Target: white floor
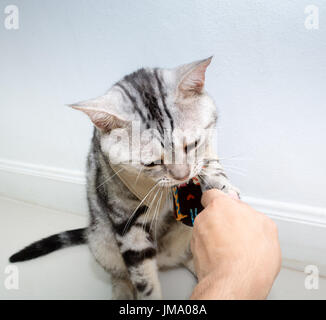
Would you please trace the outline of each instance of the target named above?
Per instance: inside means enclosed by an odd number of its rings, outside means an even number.
[[[86,217],[53,210],[12,200],[0,198],[0,299],[110,299],[110,284],[109,277],[93,260],[86,246],[81,246],[64,249],[41,258],[27,262],[15,264],[18,269],[18,277],[19,289],[8,289],[5,284],[8,284],[8,278],[13,277],[13,271],[9,268],[8,258],[11,254],[33,241],[45,236],[71,228],[86,226],[87,221]],[[319,290],[307,290],[304,285],[306,274],[293,270],[284,267],[275,283],[268,299],[326,299],[326,278],[319,278]],[[187,299],[190,294],[195,283],[191,274],[181,268],[160,274],[164,299]]]

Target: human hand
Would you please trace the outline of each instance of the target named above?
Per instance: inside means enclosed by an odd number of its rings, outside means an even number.
[[[202,203],[205,208],[195,220],[191,248],[194,258],[195,267],[199,282],[192,295],[191,299],[262,299],[266,298],[280,269],[281,261],[281,253],[278,238],[277,227],[271,219],[256,211],[248,205],[227,195],[220,191],[213,189],[203,193]]]

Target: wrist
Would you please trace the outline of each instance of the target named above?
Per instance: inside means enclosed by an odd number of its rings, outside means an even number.
[[[231,294],[230,286],[227,285],[228,281],[227,278],[220,277],[215,273],[211,273],[200,280],[193,292],[191,299],[198,300],[221,300],[236,299],[232,293]]]
[[[265,299],[269,291],[270,290],[265,290],[267,287],[261,276],[254,273],[250,265],[246,268],[238,268],[236,263],[233,263],[233,265],[229,265],[214,271],[200,278],[198,284],[195,288],[191,297],[191,299],[200,300],[236,300],[259,299]]]

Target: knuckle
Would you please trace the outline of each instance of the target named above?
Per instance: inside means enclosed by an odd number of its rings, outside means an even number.
[[[210,207],[213,209],[217,209],[220,205],[220,200],[217,198],[215,198],[215,200],[214,198],[210,204]]]

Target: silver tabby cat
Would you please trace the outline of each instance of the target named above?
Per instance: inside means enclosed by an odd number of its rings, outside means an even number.
[[[161,299],[161,289],[158,277],[158,269],[180,266],[185,266],[195,275],[194,267],[190,247],[192,228],[176,220],[173,214],[173,203],[170,197],[166,197],[166,202],[159,211],[149,215],[146,206],[130,191],[111,167],[109,161],[122,162],[138,170],[139,175],[151,177],[158,187],[155,191],[158,197],[164,188],[170,188],[185,182],[195,176],[200,177],[202,189],[217,188],[231,194],[237,194],[238,190],[231,185],[217,160],[208,158],[206,153],[199,154],[193,163],[181,164],[165,163],[157,145],[175,152],[174,147],[181,144],[174,140],[173,134],[163,137],[166,131],[172,133],[177,130],[183,133],[186,145],[176,152],[192,153],[208,138],[201,134],[197,135],[198,129],[215,129],[217,116],[215,104],[204,89],[205,72],[212,59],[208,58],[172,69],[141,69],[125,77],[114,85],[106,94],[98,98],[72,105],[72,107],[86,113],[95,125],[92,141],[87,163],[87,191],[90,219],[88,228],[66,231],[35,242],[12,256],[9,261],[14,262],[32,259],[64,247],[78,244],[87,243],[93,255],[100,265],[112,275],[112,295],[114,299]],[[140,161],[130,161],[131,152],[123,142],[112,145],[114,140],[110,138],[118,130],[123,129],[130,133],[132,121],[138,121],[141,132],[149,129],[156,133],[151,136],[151,149],[144,152]],[[159,164],[156,158],[163,159]]]

